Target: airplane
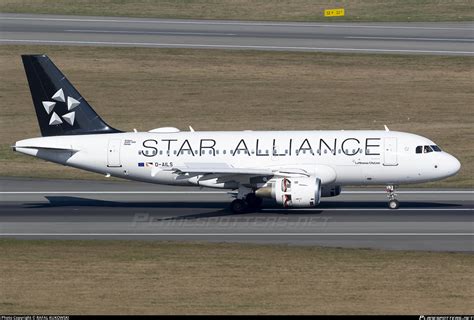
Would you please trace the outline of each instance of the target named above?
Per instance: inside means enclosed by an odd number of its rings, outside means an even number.
[[[20,140],[11,148],[15,151],[56,163],[110,176],[151,183],[184,186],[196,186],[226,189],[235,197],[230,206],[232,213],[254,212],[260,209],[264,198],[269,198],[285,208],[317,207],[322,198],[338,196],[344,186],[386,185],[389,209],[400,208],[395,189],[402,184],[421,183],[443,179],[454,175],[460,170],[461,164],[455,157],[443,151],[432,141],[416,134],[386,130],[274,131],[196,131],[191,128],[185,132],[173,127],[163,127],[144,132],[123,132],[108,125],[94,110],[46,55],[22,55],[23,62],[42,137]]]

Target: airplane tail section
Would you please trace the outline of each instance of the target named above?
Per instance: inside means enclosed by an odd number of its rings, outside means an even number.
[[[107,125],[54,64],[46,55],[22,55],[22,59],[27,77],[40,129],[43,136],[70,135],[112,133],[121,132]]]

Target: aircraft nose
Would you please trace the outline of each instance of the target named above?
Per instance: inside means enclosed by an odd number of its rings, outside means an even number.
[[[453,174],[454,174],[458,173],[461,167],[461,164],[459,160],[453,156],[451,156],[452,158],[451,163],[452,171],[453,169]]]
[[[454,174],[458,173],[461,167],[461,164],[459,160],[453,156],[449,154],[448,153],[445,163],[447,174],[449,176],[456,175]]]

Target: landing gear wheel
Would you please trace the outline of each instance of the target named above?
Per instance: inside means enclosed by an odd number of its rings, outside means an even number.
[[[247,205],[245,201],[240,199],[236,199],[232,201],[230,208],[232,212],[236,214],[240,214],[246,212],[247,208]]]
[[[400,205],[398,200],[396,198],[397,194],[395,192],[396,187],[392,185],[388,185],[386,188],[386,190],[388,194],[389,201],[388,203],[388,207],[391,209],[398,209]]]
[[[245,200],[247,204],[248,210],[252,212],[258,211],[261,207],[263,200],[255,195],[254,193],[250,193],[246,196],[246,200]]]
[[[392,209],[398,209],[400,205],[398,200],[394,199],[392,200],[390,200],[388,204],[389,208]]]

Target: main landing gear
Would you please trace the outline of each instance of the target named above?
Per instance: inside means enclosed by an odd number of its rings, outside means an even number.
[[[254,192],[251,192],[243,196],[239,190],[239,196],[242,196],[232,201],[230,208],[233,213],[237,214],[253,212],[260,210],[263,201],[262,198],[257,197]]]
[[[396,198],[397,194],[395,192],[396,187],[392,185],[388,185],[386,188],[388,195],[387,195],[389,199],[388,206],[391,209],[398,209],[400,205],[398,200]]]

